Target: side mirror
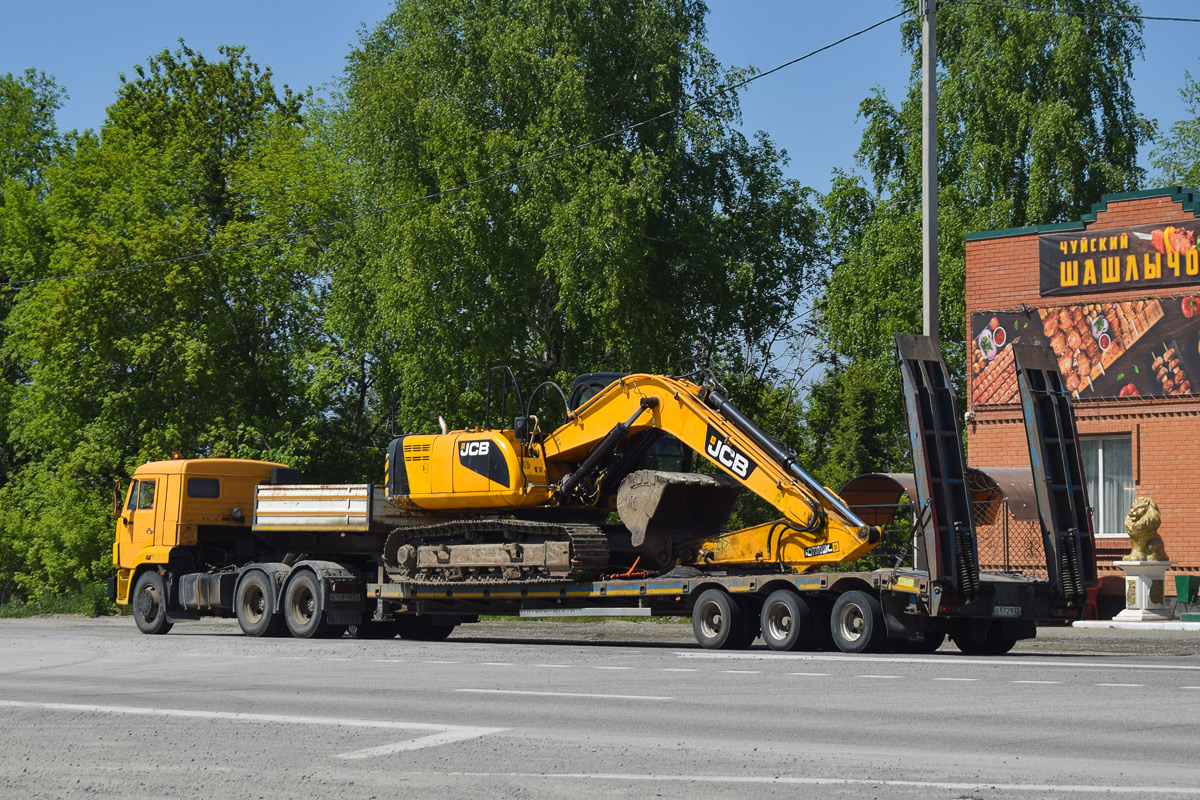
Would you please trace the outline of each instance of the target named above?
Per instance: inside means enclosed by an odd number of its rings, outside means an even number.
[[[112,510],[112,514],[114,518],[121,518],[121,483],[120,478],[114,478],[112,494],[113,499]]]

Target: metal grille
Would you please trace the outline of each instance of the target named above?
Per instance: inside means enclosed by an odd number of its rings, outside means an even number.
[[[1043,579],[1047,578],[1046,560],[1040,522],[1036,520],[1017,520],[1012,517],[1007,499],[993,498],[986,501],[973,503],[972,510],[976,529],[978,554],[981,571],[994,572],[1017,572]]]

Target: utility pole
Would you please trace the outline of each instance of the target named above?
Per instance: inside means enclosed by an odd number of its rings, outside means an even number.
[[[936,9],[938,0],[920,0],[919,12],[921,16],[923,37],[922,52],[923,89],[922,96],[922,233],[923,255],[923,333],[936,341],[940,340],[938,299],[939,294],[937,205],[938,195],[937,158],[936,75]]]

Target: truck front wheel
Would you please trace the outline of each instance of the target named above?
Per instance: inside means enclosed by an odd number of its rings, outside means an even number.
[[[286,630],[284,618],[276,612],[274,587],[270,578],[260,571],[253,571],[245,575],[238,587],[235,599],[235,611],[240,628],[246,635],[258,637],[274,637],[283,635]]]
[[[168,619],[166,613],[166,595],[163,577],[156,571],[144,571],[138,578],[135,584],[131,602],[134,619],[140,631],[147,634],[166,634],[174,626]]]
[[[324,637],[329,629],[329,624],[326,620],[321,588],[315,575],[307,570],[295,575],[289,583],[285,594],[284,615],[287,627],[294,637],[306,639]]]

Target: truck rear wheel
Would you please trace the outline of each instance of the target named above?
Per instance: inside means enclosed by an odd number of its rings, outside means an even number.
[[[812,628],[812,615],[807,603],[799,594],[786,589],[780,589],[769,595],[763,605],[760,617],[761,631],[762,638],[770,649],[780,651],[790,651],[801,650],[808,644]]]
[[[396,623],[398,627],[400,637],[407,640],[422,641],[441,641],[447,639],[457,626],[453,624],[447,625],[435,625],[429,616],[407,616],[397,618]]]
[[[886,624],[883,617],[882,607],[878,599],[864,591],[852,590],[844,593],[835,601],[831,615],[831,630],[835,644],[842,652],[849,653],[875,652],[881,649],[886,640]]]
[[[238,586],[234,604],[236,616],[241,629],[247,636],[264,637],[275,637],[283,635],[287,629],[283,616],[276,612],[275,593],[273,582],[262,572],[255,570],[245,575]]]
[[[168,620],[166,613],[166,595],[163,577],[156,571],[149,570],[141,573],[135,584],[131,605],[135,622],[140,631],[147,634],[165,634],[171,630],[173,623]]]
[[[713,588],[704,591],[695,602],[692,615],[694,635],[701,646],[707,649],[734,649],[747,646],[748,642],[742,643],[745,632],[744,609],[729,593],[721,589]]]
[[[1009,652],[1015,645],[1017,638],[1002,631],[998,625],[993,624],[988,626],[985,634],[981,637],[974,631],[970,630],[956,631],[951,636],[953,642],[958,649],[966,655],[990,656],[1003,655]]]
[[[295,638],[323,638],[329,630],[329,624],[326,619],[320,584],[315,575],[307,570],[295,575],[288,585],[285,596],[284,615],[288,629]]]

